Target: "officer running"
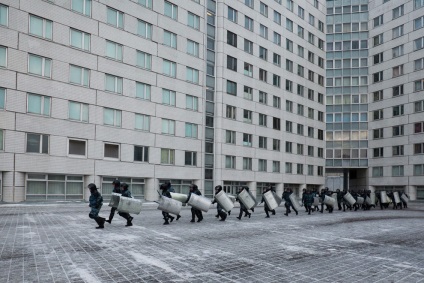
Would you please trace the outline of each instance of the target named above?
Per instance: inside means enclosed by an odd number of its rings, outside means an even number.
[[[105,218],[103,218],[99,216],[98,215],[103,204],[103,198],[100,193],[99,193],[95,184],[91,183],[87,186],[90,190],[91,195],[89,198],[89,206],[91,209],[90,214],[89,212],[89,217],[95,220],[99,226],[95,228],[97,229],[102,229],[104,228]]]
[[[112,192],[115,193],[122,195],[120,185],[120,181],[117,179],[115,179],[112,183],[114,187]],[[109,219],[105,221],[108,222],[110,225],[115,213],[115,212],[117,209],[117,207],[112,207],[110,212]]]
[[[134,217],[131,217],[129,213],[123,212],[119,212],[118,214],[122,217],[126,219],[127,221],[126,227],[131,226],[133,226],[132,222],[133,218]],[[126,197],[131,198],[131,193],[129,189],[128,190],[128,186],[126,183],[122,183],[121,186],[121,192],[123,197]]]

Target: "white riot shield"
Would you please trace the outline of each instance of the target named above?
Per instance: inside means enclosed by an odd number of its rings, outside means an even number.
[[[117,208],[120,200],[121,194],[116,193],[112,193],[112,194],[109,205],[111,207]]]
[[[249,209],[250,209],[256,205],[256,202],[254,198],[253,199],[250,193],[249,195],[249,192],[245,190],[242,190],[238,195],[238,199],[239,199],[241,203],[243,203],[246,208]]]
[[[336,203],[338,203],[337,193],[334,193],[330,196],[336,200]]]
[[[207,213],[211,205],[211,200],[203,196],[197,195],[192,193],[189,200],[188,199],[188,204],[189,204],[195,208],[201,210]]]
[[[267,205],[270,210],[273,210],[278,207],[278,204],[276,200],[272,191],[267,191],[267,192],[263,194],[263,196]]]
[[[336,205],[337,201],[333,198],[326,195],[324,199],[324,204],[327,204],[325,205],[334,207]]]
[[[401,202],[399,195],[400,194],[396,191],[397,192],[393,192],[394,198],[396,204]]]
[[[256,198],[250,190],[248,192],[251,197],[254,201],[255,203],[253,207],[256,207],[258,203],[257,202]]]
[[[319,197],[314,197],[314,199],[313,206],[314,206],[318,207],[320,204],[320,202]]]
[[[408,203],[409,201],[408,197],[404,194],[403,195],[402,193],[401,198],[404,202]]]
[[[170,192],[172,200],[173,199],[179,201],[183,203],[186,203],[187,201],[187,197],[189,197],[185,194],[177,193]]]
[[[355,204],[356,202],[356,201],[353,197],[348,191],[343,197],[351,206]]]
[[[365,203],[369,206],[375,205],[375,203],[373,203],[371,198],[367,196],[365,199]]]
[[[389,199],[387,195],[386,191],[381,191],[380,193],[380,197],[381,203],[389,203]]]
[[[227,211],[226,212],[230,211],[234,207],[234,203],[233,202],[227,194],[222,190],[217,194],[216,193],[215,198],[218,203],[219,203],[223,210]],[[234,199],[235,201],[235,198]]]
[[[272,191],[273,194],[276,201],[278,205],[279,207],[282,201],[282,198],[277,195],[276,192]]]
[[[117,208],[118,211],[128,213],[136,214],[140,214],[142,205],[142,201],[138,199],[130,198],[121,196],[120,199],[119,204]]]
[[[357,197],[357,202],[360,206],[361,205],[364,203],[364,198],[362,197]]]
[[[236,196],[232,195],[227,193],[226,195],[230,198],[230,199],[234,204],[236,201]]]
[[[161,196],[158,203],[159,203],[159,205],[157,209],[166,212],[177,215],[179,215],[181,210],[182,204],[181,202],[165,196]]]
[[[374,192],[372,192],[370,193],[371,205],[374,205],[375,207],[376,201],[376,196]]]
[[[289,200],[290,199],[293,206],[297,211],[300,211],[301,209],[301,207],[298,200],[296,198],[294,194],[295,193],[291,193],[289,196]]]

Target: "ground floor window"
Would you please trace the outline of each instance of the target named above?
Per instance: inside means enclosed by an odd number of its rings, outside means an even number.
[[[166,179],[160,179],[159,182],[160,185],[163,184],[170,182],[171,183],[171,187],[174,189],[175,193],[188,194],[189,194],[189,187],[193,182],[193,180],[184,180]],[[159,190],[159,188],[156,189]]]
[[[117,179],[122,183],[120,184],[125,183],[129,186],[129,190],[130,190],[133,197],[139,199],[144,199],[144,197],[145,179],[141,178],[116,177],[102,177],[101,192],[104,199],[110,199],[113,190],[113,186],[112,182],[116,179]]]
[[[417,186],[417,200],[424,200],[424,186]]]
[[[84,190],[83,176],[60,175],[48,174],[27,174],[26,187],[26,200],[83,200]]]
[[[404,192],[405,191],[405,187],[403,186],[376,186],[375,189],[375,193],[380,193],[382,191],[386,191],[386,193],[396,191]]]
[[[224,192],[234,195],[236,195],[239,188],[243,186],[247,186],[247,182],[229,181],[224,181],[224,185],[223,186]]]

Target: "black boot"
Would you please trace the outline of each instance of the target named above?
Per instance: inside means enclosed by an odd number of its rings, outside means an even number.
[[[164,223],[162,224],[165,225],[169,225],[168,218],[166,218]]]
[[[180,215],[177,215],[176,221],[177,221],[182,217]]]
[[[228,210],[228,215],[232,214],[231,213],[231,209],[229,212]]]
[[[225,212],[221,211],[220,213],[220,217],[221,217],[220,221],[225,221],[225,220],[227,216],[227,214]]]
[[[98,217],[94,220],[98,223],[99,226],[95,228],[98,229],[102,229],[104,228],[104,224],[106,219],[104,218]]]
[[[170,220],[170,222],[174,222],[173,221],[175,217],[169,216]]]
[[[276,209],[272,210],[272,215],[275,215],[276,214],[275,210]]]
[[[129,219],[128,217],[126,227],[131,226],[133,226],[132,222],[133,218],[134,217],[129,216]]]

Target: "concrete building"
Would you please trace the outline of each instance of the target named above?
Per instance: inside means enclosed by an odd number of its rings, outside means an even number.
[[[286,185],[294,188],[317,187],[324,185],[324,39],[325,5],[315,0],[302,1],[303,8],[292,1],[214,1],[210,0],[178,1],[127,0],[123,1],[93,0],[0,0],[0,201],[17,202],[28,200],[82,200],[88,198],[87,183],[99,184],[105,197],[111,194],[111,181],[117,177],[130,184],[135,197],[155,200],[159,183],[171,181],[177,192],[187,193],[189,183],[197,183],[206,196],[212,196],[214,186],[220,184],[234,194],[236,186],[246,184],[259,193],[263,185],[274,184],[280,193]]]

